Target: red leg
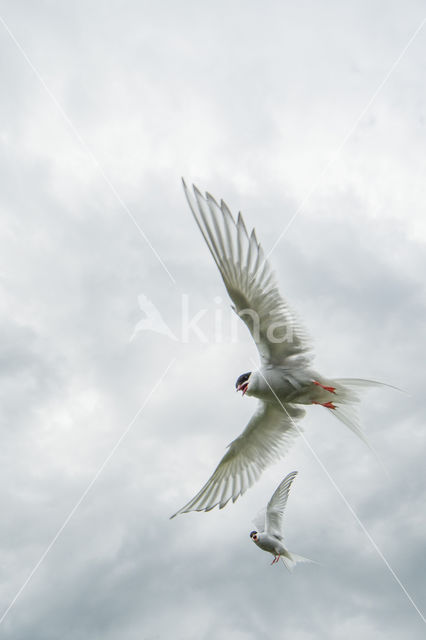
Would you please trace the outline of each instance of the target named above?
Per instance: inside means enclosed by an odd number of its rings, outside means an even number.
[[[329,386],[325,386],[323,385],[319,382],[314,380],[313,383],[318,386],[319,386],[325,390],[330,392],[331,393],[335,393],[335,387]]]
[[[336,406],[332,403],[334,402],[317,403],[319,402],[312,402],[312,404],[318,404],[325,407],[329,409],[331,409],[335,410],[336,408]]]

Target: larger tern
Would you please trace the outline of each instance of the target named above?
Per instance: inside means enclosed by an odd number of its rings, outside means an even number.
[[[220,206],[208,192],[205,196],[193,185],[194,200],[183,180],[184,191],[192,213],[219,270],[233,305],[233,309],[246,324],[256,344],[262,364],[257,371],[244,373],[236,380],[236,389],[244,395],[257,397],[260,401],[256,411],[239,437],[231,442],[226,453],[209,479],[199,492],[173,516],[190,511],[208,511],[217,506],[222,509],[232,498],[233,502],[253,484],[268,465],[286,452],[300,430],[296,423],[306,412],[300,405],[321,405],[343,422],[363,440],[367,442],[358,422],[355,406],[359,399],[355,388],[381,384],[372,381],[357,379],[328,379],[310,368],[309,345],[307,336],[279,292],[274,275],[253,230],[249,235],[240,212],[236,221],[222,199]]]

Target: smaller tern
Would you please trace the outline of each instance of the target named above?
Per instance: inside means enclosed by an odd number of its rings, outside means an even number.
[[[259,548],[272,554],[274,558],[271,564],[279,563],[280,558],[290,572],[292,571],[295,565],[300,562],[315,562],[287,550],[284,544],[282,533],[282,522],[283,514],[287,501],[290,488],[293,481],[297,474],[297,470],[287,475],[275,491],[272,496],[267,505],[266,510],[262,510],[253,523],[258,529],[251,531],[250,536],[253,541]]]

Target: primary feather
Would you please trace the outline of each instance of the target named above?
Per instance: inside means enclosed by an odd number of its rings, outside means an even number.
[[[222,199],[220,206],[208,192],[205,199],[197,188],[193,187],[197,205],[196,207],[183,180],[184,191],[193,215],[219,270],[236,312],[247,326],[256,344],[263,364],[280,364],[290,356],[308,352],[309,342],[305,331],[279,292],[273,272],[256,237],[255,229],[249,235],[240,212],[236,222],[227,206]]]
[[[250,420],[244,431],[228,446],[228,450],[207,482],[193,499],[172,516],[191,511],[208,511],[217,506],[222,509],[231,499],[235,502],[259,477],[262,472],[267,466],[286,452],[293,442],[297,432],[289,417],[278,407],[260,402],[257,410]],[[289,406],[289,416],[300,416],[301,409]]]

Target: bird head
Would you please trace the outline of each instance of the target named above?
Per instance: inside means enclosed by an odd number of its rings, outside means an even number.
[[[258,532],[256,531],[251,531],[250,534],[251,539],[255,542],[259,541],[258,540]]]
[[[237,391],[242,391],[243,396],[247,391],[251,374],[251,372],[246,372],[248,373],[241,374],[238,378],[235,385]]]

